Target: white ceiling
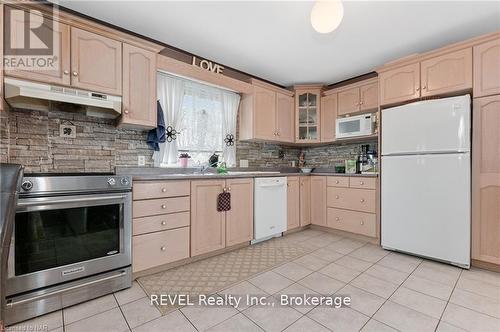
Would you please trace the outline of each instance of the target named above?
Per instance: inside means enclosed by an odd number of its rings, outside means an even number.
[[[301,83],[332,83],[372,71],[375,67],[400,57],[433,49],[441,46],[500,29],[500,1],[445,1],[441,2],[419,1],[344,1],[344,20],[337,30],[327,35],[318,34],[312,29],[309,19],[313,1],[295,2],[262,1],[254,2],[230,1],[217,2],[213,1],[196,2],[192,1],[95,1],[61,0],[60,4],[66,7],[163,42],[225,65],[286,86]]]

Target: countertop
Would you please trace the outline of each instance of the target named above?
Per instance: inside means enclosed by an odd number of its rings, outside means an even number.
[[[310,173],[301,173],[297,168],[275,169],[268,169],[264,168],[256,169],[231,169],[229,174],[220,174],[216,173],[215,169],[209,169],[204,174],[200,174],[199,169],[163,168],[153,168],[146,167],[142,168],[116,168],[116,175],[127,175],[132,176],[133,180],[139,181],[158,180],[179,180],[208,179],[245,178],[269,177],[290,176],[337,176],[360,177],[377,177],[379,174],[356,174],[336,173],[328,169],[319,169]]]

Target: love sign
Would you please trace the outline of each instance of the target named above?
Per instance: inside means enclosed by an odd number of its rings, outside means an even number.
[[[192,58],[192,65],[195,66],[199,67],[205,70],[219,74],[223,74],[224,67],[216,63],[206,60],[202,59],[198,62],[197,63],[197,59],[194,55]]]

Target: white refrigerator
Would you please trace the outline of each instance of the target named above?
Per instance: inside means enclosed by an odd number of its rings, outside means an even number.
[[[421,101],[410,104],[383,110],[381,117],[381,242],[383,248],[404,252],[453,264],[466,268],[470,267],[471,198],[470,169],[471,165],[470,146],[471,99],[469,95],[435,100]]]

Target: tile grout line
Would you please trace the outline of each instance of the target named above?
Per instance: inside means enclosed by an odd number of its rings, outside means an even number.
[[[446,304],[440,316],[438,324],[434,330],[435,331],[436,331],[438,327],[442,320],[442,318],[447,308],[451,298],[455,290],[459,280],[463,272],[463,270],[461,270],[457,279],[455,282],[454,286],[449,296],[448,297],[448,301],[447,299]],[[452,323],[451,325],[453,325]]]
[[[193,323],[194,322],[191,322],[187,316],[179,309],[181,308],[174,310],[170,312],[169,313],[169,314],[175,312],[176,310],[180,312],[179,313],[190,323],[188,324],[191,324],[196,331],[199,331]]]

